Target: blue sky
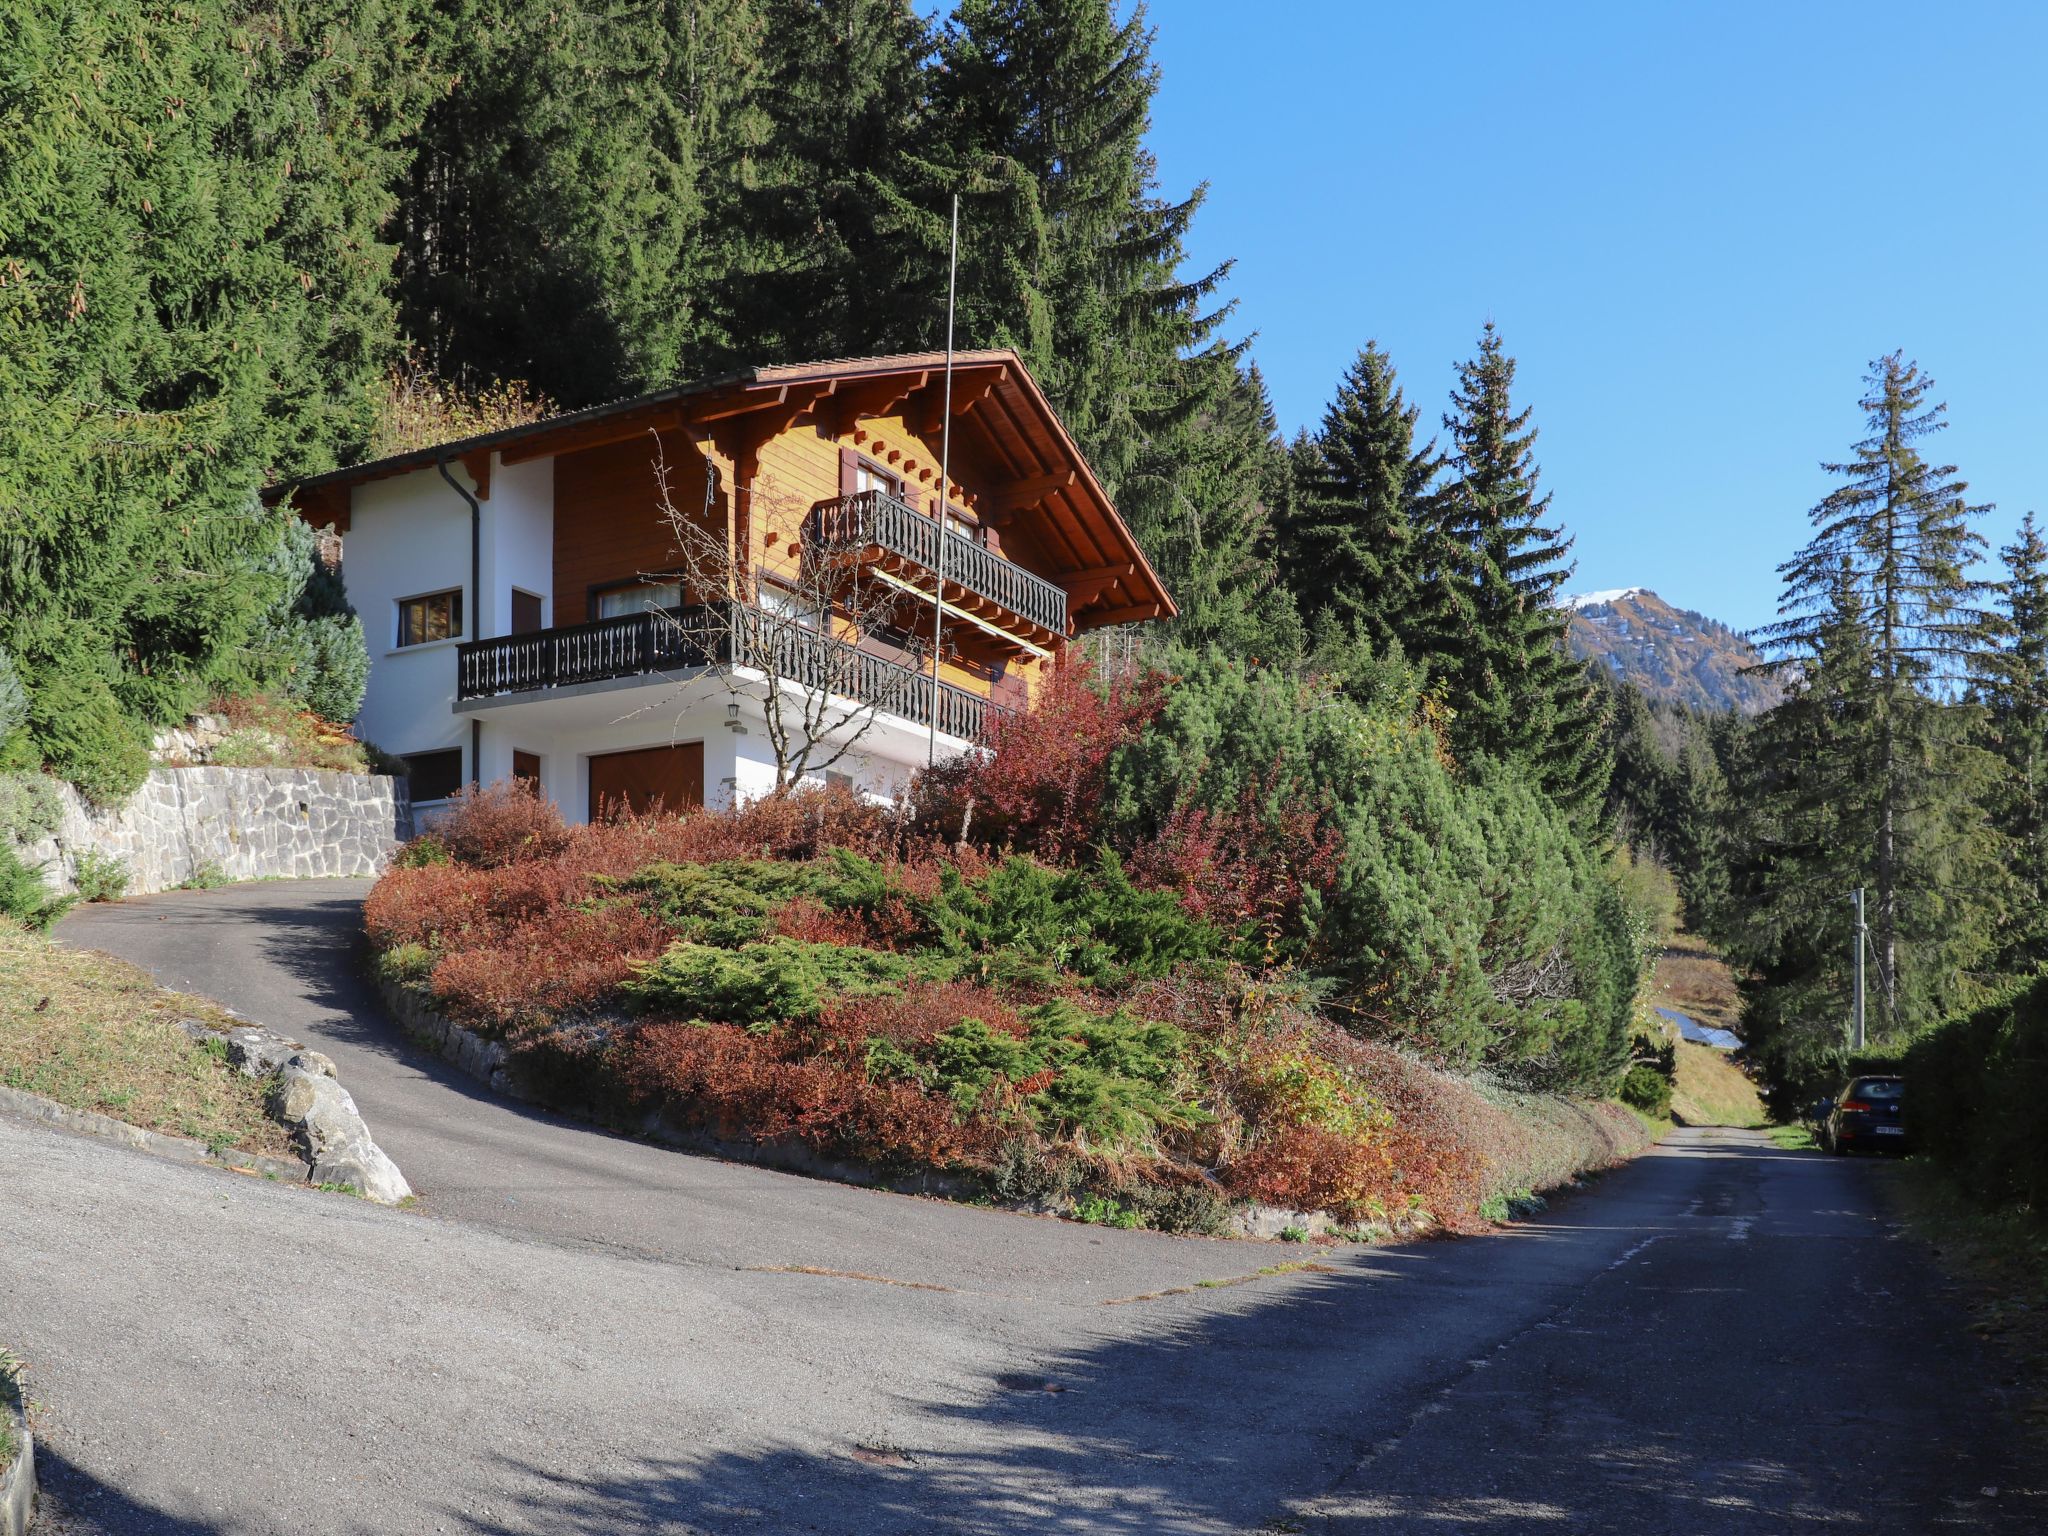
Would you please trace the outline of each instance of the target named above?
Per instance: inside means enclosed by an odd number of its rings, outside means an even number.
[[[1577,537],[1575,590],[1636,585],[1744,628],[1771,618],[1777,567],[1806,537],[1806,511],[1829,487],[1818,466],[1862,435],[1855,404],[1868,360],[1901,347],[1935,375],[1954,422],[1941,447],[1996,510],[1984,527],[1996,547],[2028,506],[2048,512],[2042,376],[2048,133],[2048,7],[1813,4],[1668,6],[1366,4],[1366,0],[1153,0],[1163,81],[1152,139],[1165,192],[1211,185],[1191,243],[1197,265],[1234,258],[1235,333],[1251,333],[1285,431],[1313,422],[1358,346],[1377,337],[1432,424],[1484,318],[1501,325],[1543,437],[1537,448],[1557,515]]]

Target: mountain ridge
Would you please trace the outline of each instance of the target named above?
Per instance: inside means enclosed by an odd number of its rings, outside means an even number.
[[[1565,596],[1560,604],[1570,616],[1569,639],[1574,654],[1633,684],[1648,697],[1704,711],[1732,710],[1748,716],[1763,712],[1777,703],[1784,692],[1777,680],[1747,672],[1763,658],[1743,633],[1697,612],[1672,605],[1646,587],[1625,587]]]

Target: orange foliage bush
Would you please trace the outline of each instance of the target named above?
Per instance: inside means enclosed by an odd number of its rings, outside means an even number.
[[[957,1121],[949,1103],[930,1098],[908,1083],[870,1081],[860,1064],[801,1057],[798,1042],[778,1034],[756,1035],[731,1026],[658,1023],[641,1028],[625,1046],[624,1076],[635,1092],[687,1114],[707,1128],[730,1138],[767,1142],[791,1137],[822,1151],[854,1154],[886,1165],[952,1167],[987,1157],[999,1138],[996,1128],[980,1117]]]
[[[431,988],[450,1015],[496,1035],[600,1008],[630,976],[635,965],[656,958],[673,937],[656,917],[630,904],[612,900],[589,907],[556,907],[510,929],[497,942],[448,952],[434,965]]]
[[[467,785],[450,798],[447,811],[433,822],[432,833],[457,862],[474,868],[495,869],[516,861],[549,858],[563,851],[570,838],[557,806],[526,781],[514,779],[483,786]]]

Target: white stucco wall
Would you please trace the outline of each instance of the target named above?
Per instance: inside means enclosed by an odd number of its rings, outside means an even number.
[[[542,598],[542,627],[552,626],[553,524],[553,460],[544,459],[507,467],[496,463],[492,475],[491,496],[484,504],[481,558],[484,590],[479,635],[491,637],[512,633],[511,593],[515,587]]]
[[[361,485],[354,490],[349,532],[344,536],[343,570],[349,598],[363,620],[370,656],[370,674],[357,734],[389,752],[405,754],[465,745],[468,726],[451,713],[456,681],[456,639],[400,649],[397,645],[398,602],[403,598],[447,589],[463,590],[465,627],[473,633],[476,596],[470,589],[471,516],[466,502],[430,468],[407,475]],[[451,472],[468,484],[465,472],[451,465]]]

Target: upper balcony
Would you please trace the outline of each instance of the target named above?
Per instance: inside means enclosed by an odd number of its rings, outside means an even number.
[[[832,557],[851,557],[884,570],[928,597],[942,584],[944,601],[982,625],[1036,650],[1068,635],[1067,594],[1063,588],[1026,570],[962,534],[941,528],[939,521],[879,491],[865,491],[816,504],[804,528],[808,550]]]
[[[978,740],[989,720],[1008,711],[980,695],[914,669],[742,603],[723,602],[644,611],[577,625],[468,642],[457,648],[457,699],[462,705],[489,699],[509,704],[558,696],[561,690],[638,678],[658,680],[703,667],[726,666],[755,670],[790,687],[815,689],[963,740]]]

